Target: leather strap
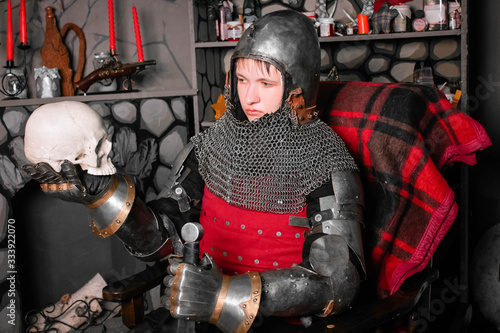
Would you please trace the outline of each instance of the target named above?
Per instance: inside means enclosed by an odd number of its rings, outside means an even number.
[[[291,104],[292,110],[296,115],[300,125],[313,121],[317,117],[318,113],[316,109],[316,105],[306,108],[304,98],[302,94],[302,89],[299,87],[290,92],[287,102]]]

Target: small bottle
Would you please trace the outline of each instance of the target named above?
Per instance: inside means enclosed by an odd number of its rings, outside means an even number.
[[[220,23],[220,27],[219,31],[220,39],[221,41],[225,41],[228,39],[227,22],[231,20],[231,9],[222,2],[219,2]]]
[[[414,18],[412,21],[412,30],[415,31],[419,32],[427,30],[428,26],[428,23],[425,18],[425,14],[423,10],[416,10],[414,14]]]
[[[350,23],[347,23],[346,27],[346,31],[347,35],[353,35],[354,33],[353,23],[352,22],[348,22]]]

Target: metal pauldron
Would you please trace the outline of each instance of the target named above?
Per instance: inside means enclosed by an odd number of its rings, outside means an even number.
[[[232,277],[224,276],[223,282],[216,306],[213,314],[209,322],[214,324],[224,332],[229,332],[244,333],[249,330],[258,312],[261,299],[261,278],[258,272],[248,272],[248,273]]]
[[[129,252],[138,258],[145,261],[153,261],[164,257],[173,252],[173,245],[171,239],[166,237],[163,226],[159,221],[155,214],[145,205],[143,201],[136,197],[135,186],[131,179],[125,175],[120,175],[116,174],[103,193],[95,202],[86,205],[88,212],[90,226],[94,233],[100,237],[106,238],[114,234],[122,241]]]

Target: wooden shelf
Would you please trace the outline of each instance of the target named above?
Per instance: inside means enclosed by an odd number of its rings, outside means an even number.
[[[426,31],[422,32],[412,32],[381,34],[358,35],[326,37],[319,37],[320,43],[344,42],[349,41],[361,41],[384,40],[397,39],[420,38],[445,37],[446,36],[460,36],[462,30],[458,29],[456,30]],[[216,41],[214,42],[199,42],[195,43],[195,48],[206,48],[229,47],[235,47],[237,43],[236,41]]]
[[[0,107],[22,106],[33,105],[39,105],[49,103],[64,101],[73,101],[90,102],[94,101],[117,100],[143,99],[148,98],[157,98],[183,96],[197,96],[197,89],[185,89],[174,91],[170,90],[158,91],[144,91],[116,93],[104,93],[83,95],[62,97],[50,98],[22,99],[5,99],[0,101]]]

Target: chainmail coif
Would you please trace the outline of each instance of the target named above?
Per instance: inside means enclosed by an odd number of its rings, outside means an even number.
[[[211,127],[192,138],[199,163],[199,171],[210,191],[230,204],[244,209],[276,213],[297,213],[303,211],[306,201],[305,196],[326,182],[334,171],[357,170],[357,166],[340,138],[330,127],[319,119],[299,126],[293,121],[289,107],[283,107],[274,113],[265,115],[254,121],[240,121],[235,118],[231,109],[227,110],[221,118]]]

